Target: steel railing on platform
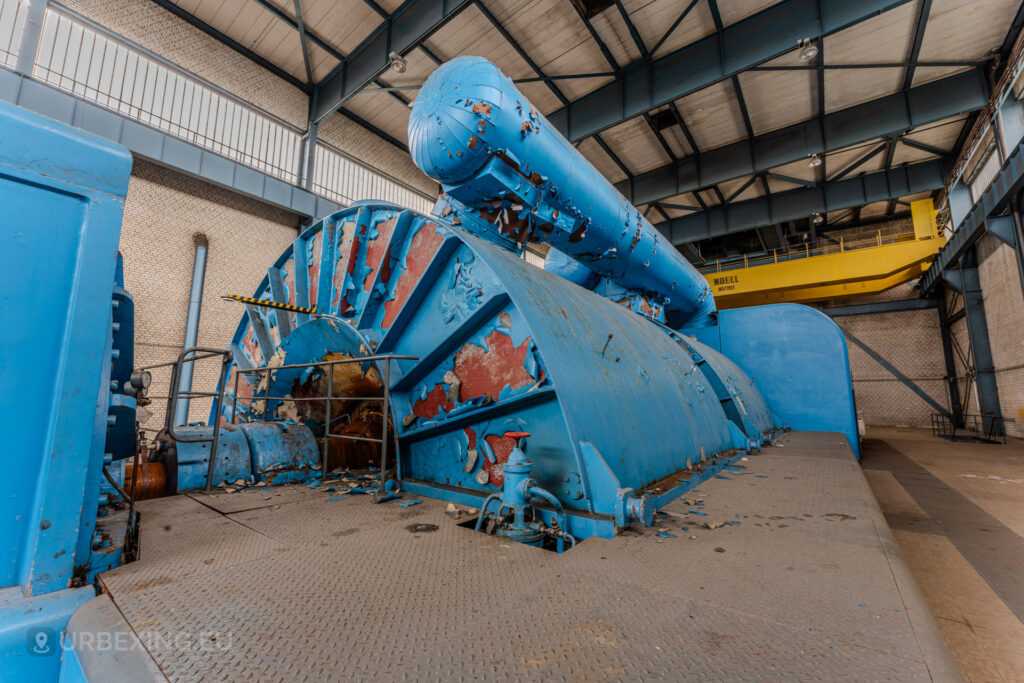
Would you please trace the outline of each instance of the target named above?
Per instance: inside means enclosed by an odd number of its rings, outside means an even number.
[[[256,395],[240,399],[249,401],[250,410],[255,401],[263,401],[265,416],[269,414],[270,401],[295,402],[324,402],[325,406],[321,460],[321,480],[328,476],[328,456],[330,439],[350,440],[379,444],[381,451],[380,468],[380,493],[384,494],[385,475],[387,471],[389,443],[397,434],[389,425],[391,410],[390,390],[391,362],[395,360],[419,360],[419,356],[390,354],[305,363],[251,368],[235,368],[231,424],[237,424],[237,406],[239,399],[238,389],[240,378],[243,374],[252,374],[258,378],[267,374],[290,369],[326,369],[327,396],[301,397],[288,396],[280,397],[270,395],[271,378],[266,376],[266,381],[258,380],[256,386],[265,385],[263,396]],[[382,425],[380,438],[365,437],[348,434],[331,434],[331,426],[343,416],[333,416],[333,404],[340,401],[381,401]],[[333,396],[335,366],[356,363],[361,364],[383,362],[383,373],[382,396]],[[396,441],[390,446],[395,448],[395,480],[401,481],[401,470]],[[208,481],[213,478],[211,469]]]
[[[211,151],[294,184],[298,182],[301,141],[301,130],[254,108],[203,80],[154,55],[135,49],[118,36],[67,12],[48,9],[42,29],[33,77]]]
[[[990,443],[1005,444],[1006,440],[1003,418],[996,416],[984,416],[975,414],[957,415],[951,415],[943,413],[932,413],[931,418],[932,432],[934,436],[952,440],[979,441]]]
[[[706,274],[801,259],[827,255],[912,241],[915,239],[914,229],[901,226],[896,230],[878,230],[872,236],[850,240],[840,237],[836,243],[820,244],[816,247],[811,247],[809,243],[798,246],[792,246],[784,250],[774,249],[767,253],[751,257],[745,255],[741,258],[717,260],[698,269],[702,274]]]
[[[299,185],[303,154],[303,130],[100,25],[77,12],[49,0],[31,77],[146,125],[294,185]],[[312,191],[345,206],[359,200],[380,199],[426,212],[433,206],[434,197],[331,146],[321,143],[315,146]],[[14,69],[29,5],[28,0],[0,0],[0,66]]]
[[[28,0],[4,0],[0,5],[0,63],[11,68],[15,65],[17,58],[19,45],[28,9]]]

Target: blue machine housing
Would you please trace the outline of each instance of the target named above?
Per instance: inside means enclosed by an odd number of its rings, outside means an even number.
[[[390,385],[404,489],[478,506],[484,497],[503,488],[502,468],[515,442],[502,436],[506,431],[530,431],[528,453],[538,485],[554,493],[565,506],[570,533],[580,538],[614,535],[614,528],[650,518],[643,506],[648,487],[717,454],[759,445],[767,432],[782,426],[756,386],[739,367],[709,345],[640,316],[606,298],[526,263],[511,252],[435,218],[387,204],[365,203],[329,217],[304,232],[272,267],[255,297],[307,307],[334,318],[318,318],[249,306],[234,337],[235,360],[221,417],[230,422],[236,369],[320,361],[332,352],[352,356],[389,353],[414,355],[419,361],[393,361]],[[280,401],[265,406],[257,399],[266,389],[239,375],[238,420],[277,418]],[[275,370],[269,395],[286,397],[307,370]]]
[[[479,58],[460,58],[439,67],[422,88],[410,118],[410,146],[415,162],[446,189],[431,218],[390,204],[365,202],[329,217],[304,232],[270,269],[254,297],[316,310],[327,318],[249,306],[234,337],[235,369],[322,361],[331,353],[353,356],[394,353],[418,358],[394,361],[389,385],[399,449],[398,475],[405,490],[478,506],[503,489],[505,468],[517,442],[506,434],[530,433],[527,449],[510,468],[556,499],[572,537],[613,536],[616,527],[650,522],[655,509],[784,426],[842,431],[857,443],[845,344],[832,321],[803,307],[768,307],[717,314],[706,280],[542,118],[495,66]],[[238,384],[242,420],[275,419],[288,406],[257,398],[269,387],[250,384],[244,377]],[[524,241],[543,240],[557,249],[550,272],[528,265],[520,256]],[[299,377],[275,371],[270,396],[285,396],[311,377]],[[819,349],[802,358],[796,354],[814,343]],[[231,401],[212,419],[227,419]],[[548,524],[553,511],[541,508],[537,513]],[[514,510],[525,502],[502,500]]]
[[[44,680],[57,678],[61,661],[59,635],[73,610],[96,594],[92,585],[74,589],[76,575],[87,580],[97,565],[107,566],[120,560],[115,548],[93,548],[103,462],[121,456],[134,445],[134,403],[109,384],[120,376],[119,362],[130,360],[131,344],[116,328],[131,336],[126,318],[114,319],[114,305],[131,300],[115,285],[118,242],[132,159],[126,149],[0,102],[0,204],[4,211],[0,242],[0,309],[9,323],[0,328],[0,430],[5,435],[7,452],[0,512],[0,680]],[[130,421],[131,439],[125,447],[117,436],[123,420]],[[40,633],[45,653],[29,651]]]
[[[545,241],[589,269],[645,300],[640,308],[654,306],[656,310],[640,310],[650,318],[661,319],[661,307],[672,327],[711,325],[716,307],[708,284],[695,268],[540,114],[497,67],[483,58],[466,56],[451,60],[434,71],[419,92],[409,119],[409,152],[421,170],[441,183],[445,193],[438,207],[442,217],[510,248],[530,240]]]

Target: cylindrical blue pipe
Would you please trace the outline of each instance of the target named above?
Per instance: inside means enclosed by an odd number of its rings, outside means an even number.
[[[198,332],[205,276],[208,248],[208,240],[204,234],[198,233],[194,235],[195,252],[185,333],[183,344],[183,350],[197,346]],[[178,388],[179,394],[191,391],[194,362],[187,362],[182,365]],[[188,424],[189,398],[178,398],[175,410],[174,426],[182,426]]]
[[[447,193],[457,193],[461,202],[477,210],[494,210],[494,184],[479,177],[495,156],[516,167],[522,179],[539,189],[539,198],[520,214],[542,215],[554,223],[545,230],[533,230],[533,237],[545,241],[597,273],[626,288],[652,296],[663,305],[671,324],[695,327],[710,324],[716,308],[707,281],[529,102],[496,66],[480,57],[459,57],[437,68],[419,91],[409,121],[409,149],[416,164],[425,173],[440,182]]]

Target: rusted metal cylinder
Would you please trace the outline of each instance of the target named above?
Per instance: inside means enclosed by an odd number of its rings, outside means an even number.
[[[630,202],[560,134],[497,67],[481,57],[461,57],[443,64],[430,76],[417,96],[409,121],[409,150],[416,164],[425,173],[440,182],[446,194],[478,215],[449,217],[452,223],[478,221],[481,215],[493,221],[494,230],[514,235],[516,243],[531,239],[546,242],[621,287],[640,293],[663,307],[671,326],[701,327],[712,323],[716,305],[706,280]]]

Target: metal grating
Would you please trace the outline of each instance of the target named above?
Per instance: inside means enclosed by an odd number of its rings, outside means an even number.
[[[530,678],[548,680],[601,680],[680,679],[945,680],[956,673],[923,600],[913,585],[851,451],[841,435],[790,433],[728,475],[705,482],[693,495],[704,499],[703,516],[690,516],[686,500],[675,501],[661,523],[673,536],[660,538],[653,529],[638,529],[611,540],[589,539],[561,557],[463,529],[445,514],[445,503],[428,499],[416,506],[374,505],[368,496],[336,496],[321,490],[296,502],[230,515],[234,539],[223,524],[182,522],[169,532],[154,517],[172,499],[160,499],[143,513],[143,558],[103,576],[112,598],[170,680],[359,680],[374,677],[429,680]],[[204,636],[217,638],[215,647],[189,647]],[[260,538],[263,551],[240,554]],[[707,529],[703,522],[740,522]]]

